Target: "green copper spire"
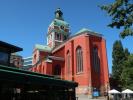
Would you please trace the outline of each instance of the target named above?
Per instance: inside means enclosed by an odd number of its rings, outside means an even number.
[[[60,8],[58,8],[55,12],[55,19],[64,20],[63,18],[63,14]]]

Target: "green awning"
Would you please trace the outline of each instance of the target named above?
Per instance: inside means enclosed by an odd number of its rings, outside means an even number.
[[[0,81],[2,81],[11,82],[15,84],[16,83],[26,84],[31,85],[29,84],[34,85],[40,85],[44,86],[42,85],[49,86],[57,86],[64,87],[73,88],[78,86],[79,85],[75,82],[63,80],[55,78],[52,76],[41,74],[29,71],[26,71],[24,70],[11,67],[7,67],[7,66],[0,65]]]

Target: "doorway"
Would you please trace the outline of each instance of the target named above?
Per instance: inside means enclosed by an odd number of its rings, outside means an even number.
[[[61,67],[58,63],[58,65],[54,66],[53,75],[58,78],[61,78]]]

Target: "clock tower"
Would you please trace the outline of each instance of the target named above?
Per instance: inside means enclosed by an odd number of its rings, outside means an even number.
[[[69,25],[65,20],[64,22],[63,15],[63,14],[61,10],[60,9],[59,7],[55,12],[55,18],[54,19],[51,23],[48,28],[47,41],[47,45],[52,48],[53,48],[59,45],[69,37]]]

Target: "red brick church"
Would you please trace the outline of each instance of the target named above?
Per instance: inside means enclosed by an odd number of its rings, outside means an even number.
[[[55,17],[53,21],[51,23],[48,28],[47,37],[47,45],[44,45],[36,44],[34,48],[33,55],[33,67],[30,68],[31,71],[41,73],[43,74],[54,75],[59,78],[78,82],[79,86],[76,90],[77,94],[85,94],[92,95],[92,92],[94,88],[98,90],[102,96],[104,92],[106,92],[109,86],[109,77],[108,68],[107,57],[106,46],[106,42],[102,35],[88,29],[83,28],[72,36],[70,36],[70,29],[69,25],[63,18],[63,14],[61,10],[57,9],[55,12]]]

